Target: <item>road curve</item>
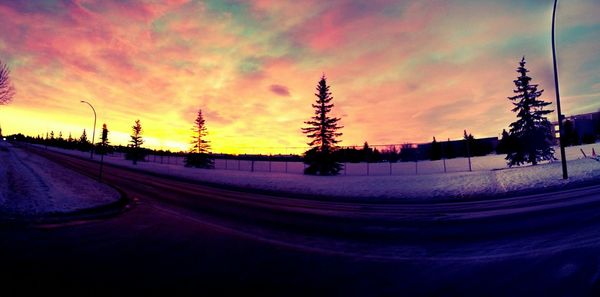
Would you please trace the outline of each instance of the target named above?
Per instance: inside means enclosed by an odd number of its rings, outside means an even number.
[[[96,277],[95,281],[76,279],[91,286],[109,288],[176,290],[185,284],[190,291],[198,291],[204,286],[213,290],[224,281],[270,294],[320,292],[360,294],[409,292],[417,294],[436,295],[441,292],[455,292],[459,295],[503,294],[518,295],[512,288],[527,288],[519,294],[571,292],[586,294],[594,291],[600,274],[600,185],[553,193],[483,201],[410,204],[385,204],[321,201],[234,191],[142,172],[105,164],[104,182],[118,188],[134,201],[132,210],[110,219],[71,223],[66,226],[3,227],[0,253],[18,255],[8,260],[9,266],[26,274],[33,270],[20,268],[14,259],[44,263],[33,271],[42,272],[53,271],[55,263],[42,256],[62,260],[72,269],[81,269],[80,261],[90,261],[102,268],[90,273]],[[98,164],[88,160],[36,149],[31,150],[83,174],[96,176]],[[123,272],[141,274],[128,282],[108,282],[98,271],[118,275]],[[121,271],[112,266],[122,262],[135,264]],[[73,277],[73,271],[68,270],[58,274],[60,280]],[[60,248],[82,249],[72,255]],[[475,276],[477,284],[470,283]],[[197,281],[188,277],[201,277]]]

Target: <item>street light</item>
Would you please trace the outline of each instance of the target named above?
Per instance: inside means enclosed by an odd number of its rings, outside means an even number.
[[[561,157],[563,179],[568,179],[567,165],[566,161],[565,152],[564,141],[563,122],[562,124],[563,116],[561,111],[558,76],[557,63],[555,44],[555,24],[556,12],[557,4],[558,0],[554,0],[553,12],[552,17],[552,44],[553,64],[554,74],[555,90],[558,118],[559,133],[560,141],[559,141]]]
[[[86,101],[82,100],[79,102],[88,104],[92,109],[94,113],[94,124],[93,128],[92,145],[92,149],[90,153],[90,159],[93,159],[94,145],[95,132],[96,122],[96,112],[93,106],[88,102]]]

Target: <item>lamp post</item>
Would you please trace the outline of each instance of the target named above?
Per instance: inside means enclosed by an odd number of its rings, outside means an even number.
[[[566,162],[564,142],[563,121],[562,123],[563,117],[561,110],[560,99],[559,85],[558,78],[557,61],[555,43],[555,24],[556,12],[558,0],[554,0],[553,12],[552,17],[552,44],[553,64],[554,76],[555,90],[558,118],[559,133],[560,141],[559,141],[561,157],[563,179],[568,179],[567,163]]]
[[[95,133],[96,121],[97,117],[96,116],[96,112],[94,108],[89,102],[82,100],[79,102],[88,104],[92,109],[94,113],[94,124],[93,128],[92,145],[92,149],[90,153],[90,159],[93,159],[94,145]]]

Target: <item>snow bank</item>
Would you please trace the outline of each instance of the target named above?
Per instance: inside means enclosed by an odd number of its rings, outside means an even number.
[[[4,141],[0,141],[0,182],[0,217],[20,217],[39,216],[72,212],[104,205],[115,202],[121,198],[117,191],[90,178],[69,170],[47,159],[17,148]]]
[[[181,165],[140,162],[136,166],[129,161],[120,158],[106,157],[105,162],[145,171],[222,185],[252,189],[291,193],[303,195],[312,195],[358,199],[372,198],[387,199],[445,199],[451,197],[465,197],[499,195],[511,192],[566,185],[572,183],[600,180],[600,163],[591,158],[584,159],[579,149],[589,152],[593,146],[596,151],[600,151],[600,144],[568,148],[567,155],[570,177],[567,181],[562,180],[560,161],[531,166],[507,168],[503,155],[495,155],[473,158],[473,165],[478,170],[471,172],[459,172],[410,175],[395,175],[363,176],[343,175],[331,177],[309,176],[292,173],[268,172],[256,172],[216,169],[211,170],[188,168]],[[88,153],[56,149],[52,149],[63,153],[88,157]],[[403,163],[410,167],[412,163]]]

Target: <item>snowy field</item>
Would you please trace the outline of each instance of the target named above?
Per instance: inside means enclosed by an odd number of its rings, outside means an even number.
[[[329,177],[298,175],[293,173],[267,172],[254,172],[217,169],[211,170],[188,168],[181,165],[147,162],[141,162],[136,165],[121,158],[109,157],[105,158],[106,162],[140,170],[222,185],[299,194],[349,198],[414,199],[430,198],[435,199],[501,195],[509,192],[551,187],[559,187],[574,183],[600,180],[600,163],[597,159],[583,158],[581,148],[589,155],[594,147],[596,152],[600,152],[600,144],[594,144],[567,148],[567,155],[570,179],[566,181],[562,180],[560,161],[532,166],[507,168],[503,155],[494,155],[472,158],[474,172],[428,173],[430,174],[357,176],[352,175]],[[51,148],[53,150],[68,154],[89,157],[89,153]],[[418,164],[425,166],[432,166],[440,161],[423,161]],[[454,159],[458,162],[466,159]],[[402,163],[408,165],[413,163]]]
[[[78,174],[44,158],[19,149],[4,141],[0,141],[0,217],[8,218],[23,217],[37,217],[52,214],[66,213],[105,205],[117,201],[120,197],[119,193],[114,189],[99,183],[85,176]]]

